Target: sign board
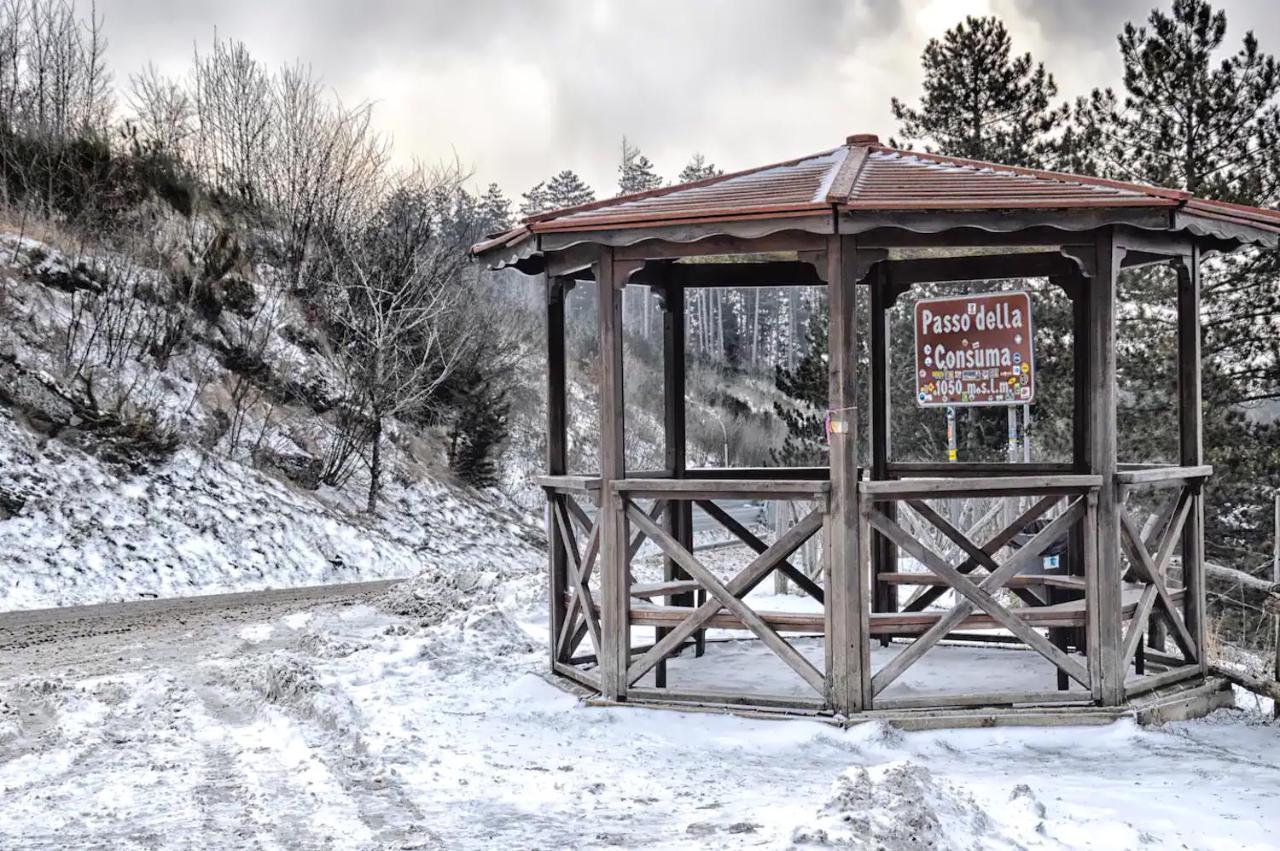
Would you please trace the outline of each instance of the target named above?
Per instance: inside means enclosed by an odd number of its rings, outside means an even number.
[[[1027,404],[1034,400],[1035,384],[1030,298],[1026,292],[999,292],[977,295],[924,299],[915,304],[916,398],[922,407]]]

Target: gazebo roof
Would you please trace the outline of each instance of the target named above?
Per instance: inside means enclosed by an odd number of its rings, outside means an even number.
[[[1173,214],[1203,220],[1209,232],[1247,242],[1273,243],[1280,232],[1280,211],[1196,198],[1186,192],[1145,185],[903,150],[882,145],[873,134],[856,134],[834,149],[779,163],[529,216],[511,231],[495,235],[473,247],[474,254],[509,249],[535,235],[639,228],[646,229],[756,220],[810,217],[816,214],[869,213],[955,214],[1008,211],[1133,211],[1170,213],[1165,229],[1178,229]]]

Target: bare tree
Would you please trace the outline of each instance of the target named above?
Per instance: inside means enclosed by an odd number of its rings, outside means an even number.
[[[156,145],[174,157],[182,158],[193,130],[194,108],[191,96],[178,81],[161,76],[153,64],[149,63],[142,72],[131,76],[128,100],[138,132],[142,139]]]
[[[215,188],[251,204],[259,200],[257,196],[268,151],[267,144],[273,119],[270,80],[265,68],[251,56],[243,42],[218,40],[208,55],[195,54],[192,73],[193,106],[196,126],[190,158],[198,173]]]
[[[306,66],[296,65],[283,67],[273,80],[272,93],[274,117],[270,141],[270,154],[265,163],[262,192],[265,205],[273,212],[280,228],[285,263],[294,270],[299,283],[305,275],[309,257],[319,235],[349,230],[375,199],[387,158],[387,143],[371,130],[369,104],[348,108],[325,91]]]
[[[329,245],[330,281],[323,298],[333,330],[335,362],[346,379],[349,393],[368,429],[370,482],[366,507],[374,512],[381,488],[383,431],[386,419],[420,413],[453,369],[470,332],[452,319],[459,297],[462,272],[466,265],[465,234],[450,227],[451,201],[459,195],[462,176],[455,166],[428,172],[420,169],[398,181],[381,206],[374,220],[355,233],[342,235]]]

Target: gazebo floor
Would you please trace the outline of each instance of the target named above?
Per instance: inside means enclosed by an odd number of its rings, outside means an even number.
[[[1043,693],[1057,689],[1055,667],[1033,651],[989,645],[947,644],[933,648],[877,697],[900,708],[871,710],[845,720],[820,709],[820,698],[785,663],[758,640],[725,637],[733,634],[712,630],[703,657],[695,657],[690,649],[668,661],[666,690],[655,689],[652,671],[639,681],[623,705],[604,700],[571,685],[593,705],[647,706],[693,711],[726,712],[768,718],[800,717],[845,726],[871,720],[887,721],[902,729],[922,729],[1011,725],[1062,726],[1104,724],[1129,716],[1147,724],[1200,716],[1232,702],[1230,687],[1218,680],[1192,680],[1154,690],[1118,707],[1090,706],[1088,693],[1075,684],[1060,696],[1064,702],[1078,696],[1079,701],[1039,705],[947,706],[948,699],[962,694]],[[793,646],[821,670],[823,647],[822,638],[791,638]],[[870,664],[876,671],[906,647],[902,642],[883,647],[873,641]]]

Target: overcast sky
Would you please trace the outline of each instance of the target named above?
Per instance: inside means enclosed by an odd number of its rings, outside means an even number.
[[[110,61],[120,86],[149,61],[168,73],[185,74],[195,45],[208,45],[216,34],[243,40],[257,57],[272,65],[299,59],[311,65],[345,101],[373,101],[377,126],[392,137],[397,159],[435,161],[455,155],[474,172],[477,185],[496,180],[512,198],[562,168],[573,168],[602,195],[614,193],[621,136],[628,135],[670,180],[697,150],[728,171],[829,148],[854,132],[875,132],[886,138],[896,129],[889,112],[890,95],[915,100],[920,82],[919,57],[924,44],[968,14],[1001,16],[1012,31],[1015,51],[1031,51],[1056,76],[1063,96],[1116,82],[1120,71],[1115,37],[1126,20],[1144,20],[1155,0],[623,0],[218,0],[96,0],[106,22]],[[1246,29],[1254,29],[1264,50],[1280,53],[1280,20],[1274,0],[1226,0],[1230,43],[1237,46]]]

